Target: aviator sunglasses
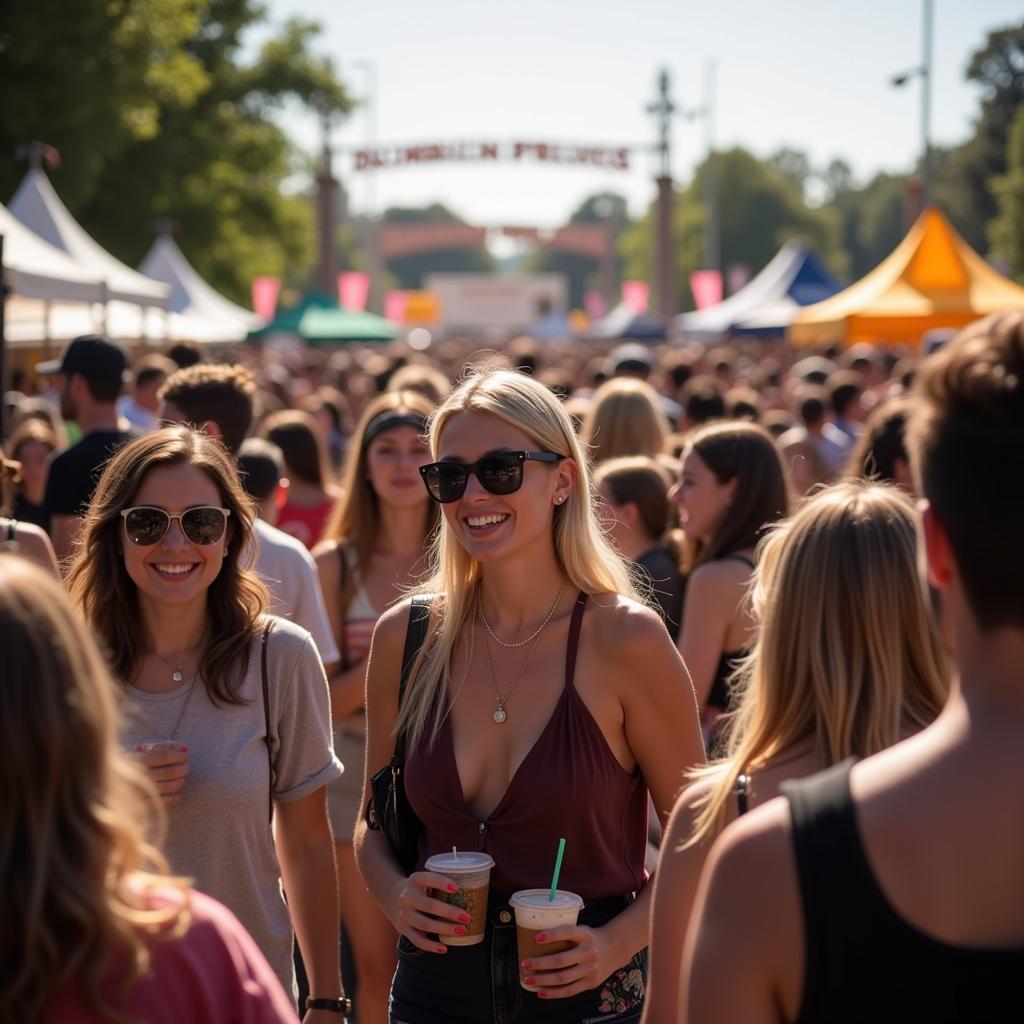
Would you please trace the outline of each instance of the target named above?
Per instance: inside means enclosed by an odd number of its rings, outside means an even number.
[[[214,506],[199,506],[188,509],[179,515],[172,515],[158,507],[139,506],[121,510],[128,538],[134,545],[145,546],[157,544],[166,536],[172,522],[177,520],[186,539],[197,546],[206,546],[217,543],[223,538],[230,510]]]
[[[430,497],[438,503],[448,503],[460,499],[465,492],[470,473],[475,474],[483,488],[493,495],[507,495],[519,490],[522,485],[525,462],[556,463],[565,457],[549,452],[514,451],[490,454],[470,464],[453,461],[441,461],[422,466],[419,470]]]

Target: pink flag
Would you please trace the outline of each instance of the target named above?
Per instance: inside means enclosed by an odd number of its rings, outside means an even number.
[[[700,270],[690,273],[690,284],[697,310],[700,310],[721,302],[723,297],[723,282],[721,272],[716,270]]]
[[[254,312],[265,322],[269,322],[273,318],[280,291],[280,280],[272,276],[260,276],[253,279],[252,284],[252,303]]]
[[[385,297],[384,314],[386,319],[399,323],[404,323],[406,307],[406,292],[398,290],[394,290],[387,293]]]
[[[584,309],[589,317],[594,320],[598,319],[604,316],[606,311],[606,305],[603,294],[598,291],[589,291],[584,293],[583,298]]]
[[[365,310],[369,290],[370,280],[367,274],[359,272],[344,272],[338,275],[338,292],[340,305],[347,310],[357,312]]]
[[[647,282],[638,280],[627,280],[622,283],[622,293],[624,301],[637,314],[644,314],[648,308],[649,296],[649,286]]]

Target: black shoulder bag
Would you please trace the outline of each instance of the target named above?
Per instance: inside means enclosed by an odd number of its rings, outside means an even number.
[[[394,752],[389,763],[370,778],[371,795],[364,816],[367,826],[372,829],[382,831],[389,844],[396,859],[407,874],[413,871],[418,859],[418,835],[421,829],[421,824],[408,801],[404,782],[405,734],[400,732],[396,737]],[[402,660],[398,705],[400,710],[413,665],[426,637],[432,599],[430,595],[417,595],[412,600]]]

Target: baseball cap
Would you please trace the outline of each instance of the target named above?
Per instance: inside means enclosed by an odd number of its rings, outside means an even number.
[[[99,335],[85,335],[76,338],[69,343],[59,359],[36,364],[35,371],[41,375],[56,374],[79,374],[87,379],[123,381],[127,367],[127,359],[120,347]]]

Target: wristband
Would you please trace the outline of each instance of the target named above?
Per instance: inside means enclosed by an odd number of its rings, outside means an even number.
[[[307,997],[305,1003],[306,1010],[329,1010],[337,1013],[344,1017],[350,1016],[352,1012],[352,1002],[348,997],[336,998],[327,998]]]

